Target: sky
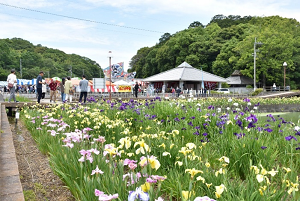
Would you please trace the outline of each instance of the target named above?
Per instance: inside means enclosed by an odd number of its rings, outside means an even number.
[[[125,72],[129,67],[129,63],[131,59],[141,47],[151,47],[158,43],[161,36],[165,33],[173,34],[177,32],[188,28],[191,23],[195,21],[200,21],[203,25],[207,25],[214,16],[220,14],[224,15],[257,16],[261,17],[278,15],[282,17],[293,18],[300,21],[300,1],[290,0],[206,0],[89,0],[0,0],[0,38],[20,38],[27,40],[35,45],[40,44],[47,47],[61,50],[68,54],[77,54],[91,59],[95,61],[103,68],[109,67],[109,56],[108,51],[112,51],[111,64],[124,62]]]

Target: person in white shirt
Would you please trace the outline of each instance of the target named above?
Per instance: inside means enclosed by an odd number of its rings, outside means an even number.
[[[11,75],[10,73],[7,78],[8,86],[8,87],[10,91],[10,94],[9,103],[13,98],[14,102],[19,102],[17,101],[16,100],[15,93],[15,89],[17,81],[17,78],[15,74],[15,70],[13,68],[11,71]]]

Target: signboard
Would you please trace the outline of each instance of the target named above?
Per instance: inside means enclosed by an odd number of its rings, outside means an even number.
[[[101,89],[105,88],[105,78],[93,78],[93,88],[96,89]]]
[[[119,85],[118,88],[118,92],[131,92],[132,90],[130,85],[125,85],[127,86],[123,85]]]

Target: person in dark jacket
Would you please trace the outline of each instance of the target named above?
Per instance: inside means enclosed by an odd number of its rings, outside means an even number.
[[[135,96],[137,99],[138,93],[139,86],[137,81],[134,87],[135,92]]]

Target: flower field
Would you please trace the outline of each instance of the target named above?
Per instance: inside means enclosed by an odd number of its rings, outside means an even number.
[[[263,118],[257,116],[260,104],[267,104],[299,103],[300,98],[284,99],[226,99],[222,98],[161,100],[159,97],[152,100],[135,101],[107,100],[96,101],[90,98],[91,103],[86,105],[76,104],[68,104],[50,105],[41,109],[41,106],[25,107],[22,111],[21,117],[43,153],[48,154],[53,171],[61,177],[77,200],[85,201],[100,200],[149,200],[153,201],[170,200],[196,201],[205,200],[263,200],[300,200],[299,188],[300,164],[300,128],[298,122],[288,122],[279,116],[267,115]]]

